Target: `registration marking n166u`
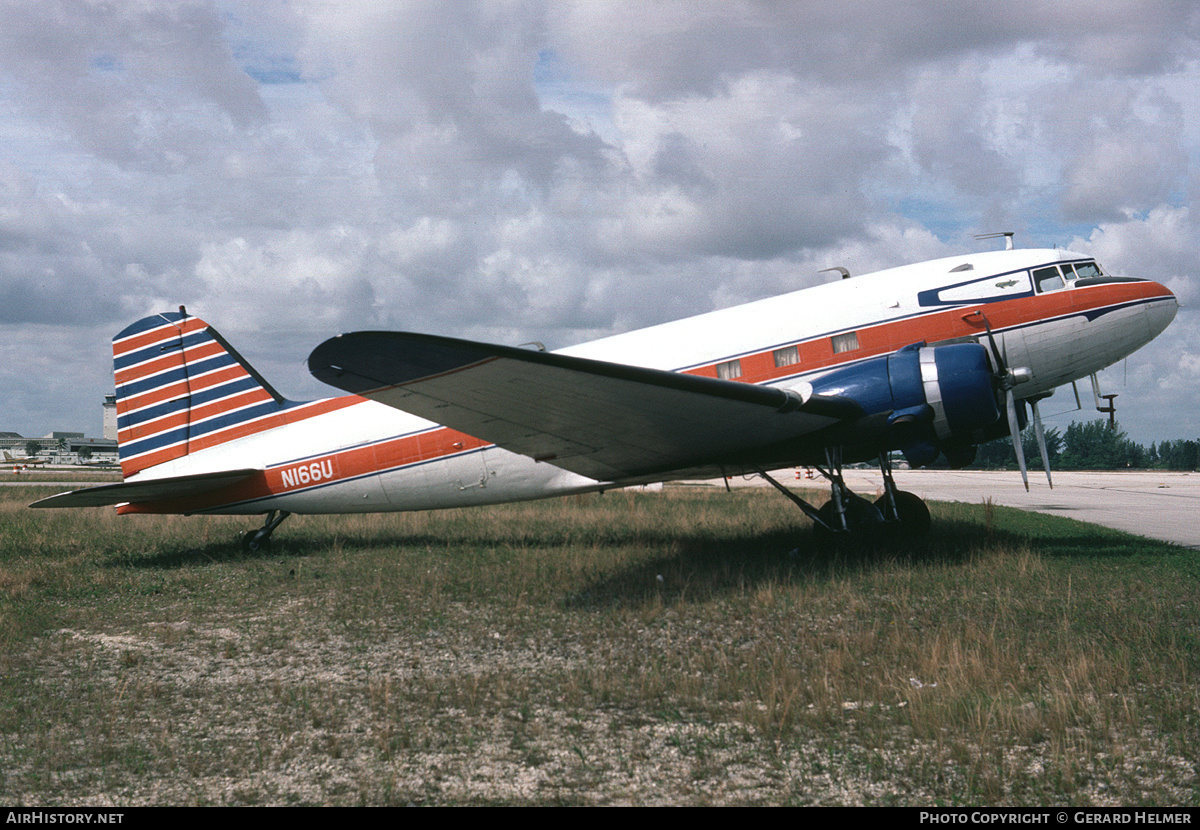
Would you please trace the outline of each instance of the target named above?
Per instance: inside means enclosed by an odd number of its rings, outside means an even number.
[[[332,480],[335,476],[334,462],[332,458],[328,458],[321,460],[301,464],[281,470],[282,483],[285,488],[290,488]]]

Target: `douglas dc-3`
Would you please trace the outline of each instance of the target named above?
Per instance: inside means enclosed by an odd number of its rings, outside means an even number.
[[[313,376],[350,394],[305,403],[284,399],[209,325],[181,309],[140,319],[113,338],[122,482],[65,493],[35,503],[36,508],[117,505],[120,513],[265,514],[265,523],[243,537],[251,549],[263,545],[288,514],[422,510],[515,501],[677,479],[759,473],[799,505],[823,536],[914,536],[927,531],[931,519],[923,502],[893,481],[891,454],[898,449],[913,468],[944,458],[954,467],[971,463],[978,443],[1011,434],[1025,473],[1019,433],[1030,413],[1041,438],[1037,401],[1120,360],[1162,333],[1179,308],[1172,292],[1154,281],[1107,275],[1092,258],[1060,250],[1013,249],[934,260],[833,282],[552,352],[414,333],[367,331],[339,335],[317,346],[307,361]],[[801,465],[816,467],[831,483],[830,501],[817,509],[768,476],[768,471]],[[849,491],[842,478],[843,463],[879,459],[884,494],[873,503]]]

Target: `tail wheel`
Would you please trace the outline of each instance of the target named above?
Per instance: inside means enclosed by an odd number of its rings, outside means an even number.
[[[256,552],[270,546],[271,539],[269,535],[264,535],[261,529],[252,529],[244,532],[241,537],[241,545],[243,549],[249,552]]]

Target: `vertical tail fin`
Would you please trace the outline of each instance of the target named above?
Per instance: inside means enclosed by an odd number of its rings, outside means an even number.
[[[120,463],[125,477],[220,442],[220,432],[280,411],[288,403],[213,329],[199,318],[188,316],[181,305],[179,312],[166,312],[141,319],[120,332],[113,341]]]

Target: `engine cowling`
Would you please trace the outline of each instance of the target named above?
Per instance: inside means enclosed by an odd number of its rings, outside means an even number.
[[[880,440],[879,450],[900,449],[914,468],[931,463],[941,451],[974,444],[1001,419],[992,370],[986,348],[979,343],[958,343],[932,347],[918,343],[886,356],[866,360],[854,365],[828,373],[812,382],[814,393],[849,397],[859,403],[867,416],[887,413],[886,428]]]

